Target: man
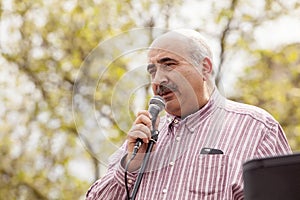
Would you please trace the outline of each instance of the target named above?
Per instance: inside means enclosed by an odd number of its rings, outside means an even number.
[[[160,132],[158,139],[150,158],[149,165],[143,177],[136,199],[147,199],[152,200],[163,199],[167,200],[182,199],[214,199],[218,200],[229,199],[243,199],[242,165],[246,160],[274,155],[292,153],[281,127],[267,112],[256,107],[230,101],[221,96],[215,86],[213,78],[213,67],[211,50],[199,33],[191,30],[179,30],[166,33],[155,40],[152,44],[148,55],[149,61],[147,69],[151,75],[153,93],[162,97],[165,101],[166,116],[162,118],[156,126]],[[85,199],[126,199],[126,191],[124,183],[124,168],[132,153],[137,138],[144,140],[139,153],[131,163],[128,170],[128,187],[131,192],[146,149],[151,136],[151,117],[148,111],[144,110],[139,112],[128,135],[127,140],[119,152],[115,155],[106,175],[91,186]]]

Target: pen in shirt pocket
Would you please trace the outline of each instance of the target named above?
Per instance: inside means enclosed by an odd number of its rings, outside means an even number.
[[[210,148],[202,148],[200,154],[211,154],[209,155],[218,154],[223,154],[223,151],[218,149]]]

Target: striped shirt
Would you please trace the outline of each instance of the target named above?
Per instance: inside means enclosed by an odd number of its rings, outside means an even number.
[[[168,114],[160,120],[159,130],[160,130],[159,136],[155,151],[151,153],[151,156],[145,173],[142,180],[136,199],[155,200],[188,200],[195,199],[220,200],[243,199],[242,165],[246,160],[274,155],[280,155],[292,153],[288,144],[284,133],[278,122],[274,120],[272,116],[262,109],[252,106],[231,101],[221,96],[216,89],[207,104],[197,112],[190,115],[183,119],[172,116]],[[124,168],[120,161],[126,154],[126,141],[119,151],[115,153],[109,167],[106,175],[94,183],[86,194],[86,200],[93,200],[100,199],[119,200],[126,200],[126,192],[124,184]],[[128,186],[131,191],[139,171],[128,173]],[[202,154],[201,149],[206,147],[222,150],[223,154]]]

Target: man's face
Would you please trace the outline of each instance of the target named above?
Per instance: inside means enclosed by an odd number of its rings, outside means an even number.
[[[202,106],[204,100],[203,91],[204,91],[203,84],[203,77],[201,72],[202,66],[193,66],[190,61],[191,61],[188,51],[188,44],[184,39],[180,39],[169,37],[156,40],[153,44],[148,55],[149,61],[147,69],[151,77],[152,83],[152,89],[155,95],[159,95],[163,97],[166,103],[166,110],[167,112],[176,116],[184,117],[198,110]]]

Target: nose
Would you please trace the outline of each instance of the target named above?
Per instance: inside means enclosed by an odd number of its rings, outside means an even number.
[[[156,73],[153,75],[152,80],[152,84],[154,84],[158,85],[164,82],[167,82],[167,77],[166,72],[165,72],[158,67]]]
[[[167,74],[162,70],[161,70],[158,68],[155,74],[152,78],[151,85],[152,83],[152,88],[155,95],[158,87],[158,86],[164,83],[165,85],[168,81]]]

